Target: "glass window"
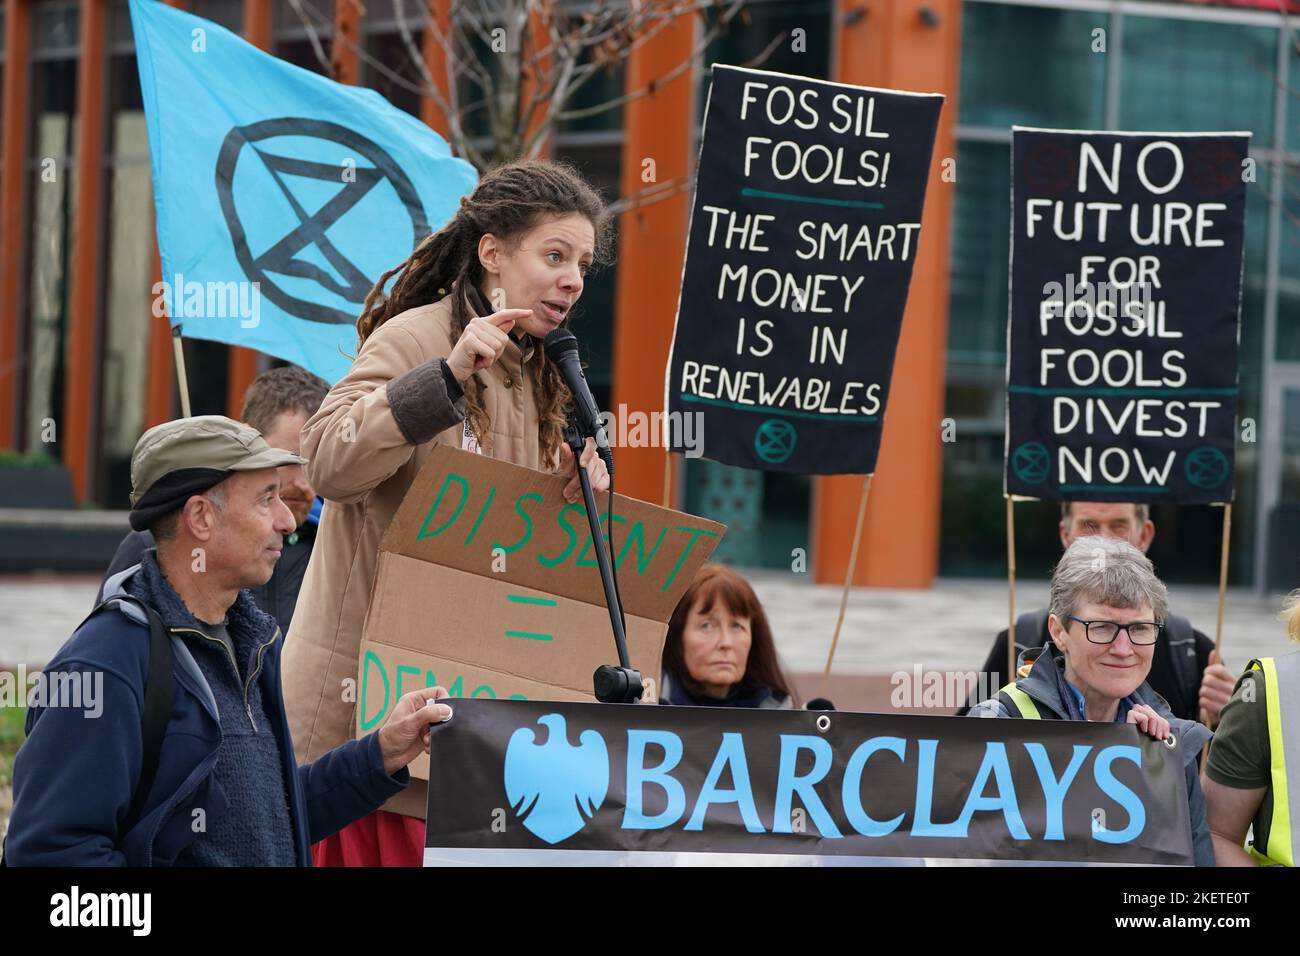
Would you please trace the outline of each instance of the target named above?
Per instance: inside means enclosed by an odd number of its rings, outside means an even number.
[[[63,389],[68,345],[67,328],[69,284],[70,232],[76,194],[72,186],[76,149],[77,7],[73,4],[38,4],[31,21],[31,111],[27,168],[28,244],[26,356],[23,448],[29,451],[44,451],[61,457],[60,442],[45,443],[49,422],[55,424],[55,439],[62,434]]]
[[[190,12],[217,23],[233,32],[240,33],[243,27],[243,0],[203,0],[202,4],[195,4],[190,8]]]
[[[364,39],[365,57],[360,58],[359,83],[378,91],[395,106],[415,116],[420,116],[422,99],[421,91],[426,83],[416,56],[421,56],[423,31],[419,25],[420,19],[408,10],[407,17],[411,25],[413,52],[398,30],[367,34]]]
[[[626,73],[625,60],[614,65],[598,69],[589,75],[560,108],[563,111],[578,111],[600,106],[616,99],[625,93]],[[624,108],[621,104],[616,107],[562,122],[559,128],[566,131],[621,130],[623,126]],[[582,55],[578,66],[585,67],[590,65],[591,50],[587,49]]]
[[[287,0],[276,0],[273,4],[273,39],[271,52],[278,58],[323,75],[330,75],[331,70],[329,65],[332,39],[334,7],[331,0],[300,0],[301,16]]]
[[[313,72],[326,76],[330,76],[329,55],[329,42],[327,37],[317,36],[324,59],[318,53],[315,45],[308,39],[275,39],[272,53],[278,58]]]
[[[944,445],[941,507],[940,564],[941,574],[988,576],[1005,558],[1005,517],[1001,507],[1005,390],[1005,354],[1008,295],[1010,148],[1002,143],[959,141],[955,200],[951,227],[949,324],[945,413],[956,421],[958,440]],[[1018,524],[1029,520],[1022,507],[1018,513]],[[966,11],[983,6],[971,3]]]
[[[1196,21],[1129,16],[1124,19],[1120,112],[1120,128],[1151,131],[1250,130],[1256,146],[1272,146],[1275,69],[1277,34],[1274,28]]]
[[[156,246],[147,133],[134,51],[128,48],[109,57],[109,120],[107,128],[107,266],[103,273],[106,326],[104,330],[100,404],[100,502],[108,507],[125,507],[130,489],[130,458],[137,438],[143,432],[151,324],[166,321],[152,317],[152,253]],[[127,42],[132,38],[127,3],[116,2],[112,11],[114,34],[123,31]]]
[[[1286,176],[1283,182],[1277,319],[1276,358],[1281,361],[1300,361],[1300,161],[1286,164]],[[1261,182],[1254,188],[1263,191],[1265,179],[1263,173],[1265,164],[1260,164]]]
[[[1292,151],[1300,151],[1300,25],[1294,25],[1286,44],[1289,62],[1289,79],[1287,90],[1290,94],[1287,103],[1287,148]]]
[[[1281,497],[1281,504],[1293,506],[1300,502],[1300,389],[1285,389],[1283,395],[1283,431]]]
[[[1109,40],[1095,30],[1109,31],[1109,17],[1107,13],[981,3],[962,4],[961,86],[958,98],[959,120],[963,125],[1005,129],[1014,124],[1072,128],[1103,128],[1107,60],[1105,52],[1093,52],[1099,40]]]
[[[705,51],[702,64],[706,71],[699,87],[697,101],[698,114],[702,119],[708,90],[708,68],[717,63],[825,79],[829,78],[833,38],[831,26],[831,4],[825,0],[810,0],[803,2],[761,0],[744,6]],[[782,33],[787,33],[761,61],[756,63]],[[710,25],[716,22],[718,13],[709,10],[708,21]]]
[[[305,33],[308,25],[312,26],[318,33],[323,29],[332,29],[334,14],[334,0],[300,0],[301,16],[289,0],[273,0],[272,24],[274,32],[277,36],[283,33]]]
[[[951,227],[949,331],[945,415],[955,419],[959,441],[944,445],[940,553],[942,573],[987,575],[1005,534],[999,530],[1003,517],[997,505],[1002,493],[1002,453],[1005,400],[1005,352],[1009,234],[1009,147],[1003,144],[963,141],[958,144],[957,187]]]
[[[31,25],[32,52],[33,58],[41,57],[75,59],[79,37],[79,20],[78,3],[73,0],[33,4]]]
[[[809,551],[808,527],[811,480],[810,476],[752,470],[699,459],[686,459],[685,478],[685,509],[690,513],[709,516],[727,526],[727,531],[712,560],[735,565],[791,570],[792,549],[799,548]]]
[[[1008,315],[1008,286],[1010,163],[1008,144],[962,141],[958,143],[957,186],[951,230],[949,361],[1001,366],[1005,363],[1006,327]]]

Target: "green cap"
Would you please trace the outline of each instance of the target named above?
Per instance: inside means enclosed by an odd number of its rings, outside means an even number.
[[[173,472],[192,469],[208,469],[221,472],[255,470],[293,464],[306,464],[306,459],[287,451],[271,447],[257,430],[251,426],[220,415],[204,415],[170,421],[151,428],[142,435],[135,446],[131,463],[132,490],[130,498],[133,507],[162,478]]]

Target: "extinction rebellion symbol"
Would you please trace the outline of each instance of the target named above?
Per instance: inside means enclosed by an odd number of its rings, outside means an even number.
[[[755,451],[763,461],[775,464],[783,462],[790,458],[794,450],[797,437],[794,427],[789,423],[780,419],[769,419],[760,424],[755,435]]]
[[[260,283],[261,294],[287,313],[305,320],[335,324],[352,324],[358,310],[347,311],[285,291],[282,276],[312,282],[330,294],[360,307],[378,276],[367,276],[336,243],[346,239],[342,229],[332,240],[328,230],[366,197],[383,200],[379,185],[387,182],[397,197],[391,204],[391,228],[398,228],[402,217],[409,219],[414,243],[429,234],[428,222],[415,187],[393,157],[374,142],[339,124],[312,119],[288,117],[266,120],[230,130],[219,151],[215,173],[217,192],[238,260],[248,280]],[[251,173],[272,181],[256,180],[258,190],[277,189],[293,213],[271,241],[263,237],[251,241],[246,220],[254,210],[264,218],[267,205],[235,192],[236,168],[242,157],[252,154],[246,162],[261,162]],[[308,210],[288,183],[290,176],[339,186],[314,213]],[[329,155],[337,155],[339,145],[355,160],[355,166],[302,158],[310,139],[329,145]],[[329,270],[298,254],[313,247],[329,266]],[[357,235],[353,242],[376,242],[383,237]],[[241,170],[241,182],[246,181],[251,171]]]
[[[1231,470],[1227,458],[1219,449],[1212,446],[1205,446],[1194,449],[1188,456],[1184,468],[1188,481],[1196,487],[1209,490],[1220,487],[1227,479]]]
[[[1012,458],[1012,468],[1019,479],[1029,484],[1040,484],[1048,478],[1050,471],[1050,454],[1046,446],[1039,442],[1028,442],[1015,449]]]

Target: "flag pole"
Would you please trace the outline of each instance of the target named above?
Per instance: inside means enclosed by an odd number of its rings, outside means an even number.
[[[855,572],[869,491],[873,475],[869,474],[864,477],[851,551],[832,642],[825,667],[824,676],[830,674],[833,661],[845,616],[847,603]]]
[[[1224,506],[1224,517],[1222,529],[1220,572],[1215,642],[1215,648],[1222,656],[1222,633],[1225,611],[1229,561],[1229,548],[1233,506],[1231,501]]]
[[[177,375],[177,380],[182,416],[186,418],[191,417],[191,410],[186,369],[182,345],[181,327],[179,325],[172,328],[173,352]]]
[[[673,453],[669,450],[665,450],[663,484],[662,507],[668,509],[672,507],[671,499],[672,495],[673,465]]]
[[[1007,673],[1006,684],[1014,683],[1015,678],[1016,663],[1015,642],[1015,590],[1016,568],[1014,519],[1014,498],[1007,494],[1006,499],[1007,563],[1008,585]]]

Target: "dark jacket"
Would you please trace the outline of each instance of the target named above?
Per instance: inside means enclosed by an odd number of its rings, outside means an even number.
[[[1187,620],[1171,614],[1156,643],[1151,668],[1146,683],[1167,702],[1174,715],[1187,720],[1199,720],[1199,687],[1214,644],[1206,635],[1194,629]],[[1049,643],[1046,608],[1021,614],[1017,621],[1016,654],[1043,647]],[[983,673],[1002,675],[1000,683],[1005,683],[1007,656],[1007,631],[1003,630],[998,635],[983,668]],[[958,711],[963,716],[970,710],[969,705]],[[1034,636],[1026,640],[1026,632]]]
[[[300,588],[313,550],[318,525],[319,499],[308,518],[293,534],[285,536],[283,550],[270,579],[262,586],[248,589],[260,609],[273,616],[284,634],[288,633]],[[152,534],[147,531],[130,531],[121,542],[106,572],[95,602],[97,607],[103,600],[108,580],[122,571],[138,565],[144,552],[156,546]]]
[[[46,674],[103,674],[97,715],[69,707],[35,707],[27,709],[27,737],[14,762],[14,797],[5,858],[10,865],[170,865],[194,838],[193,820],[215,820],[228,805],[213,772],[222,738],[214,695],[186,642],[199,639],[197,622],[166,580],[150,593],[139,593],[136,567],[120,573],[108,581],[106,603],[87,618],[44,670]],[[280,668],[283,643],[274,620],[258,609],[243,591],[228,612],[229,627],[269,643],[256,678],[266,716],[278,741],[298,866],[311,866],[310,845],[376,809],[409,783],[407,769],[390,776],[384,770],[377,734],[345,743],[313,763],[297,766],[284,710]],[[147,622],[136,604],[119,598],[135,594],[155,609],[169,632],[173,651],[174,703],[156,777],[137,823],[121,832],[142,765],[141,711],[150,644]]]
[[[793,700],[787,695],[764,686],[742,682],[734,686],[726,698],[697,697],[689,692],[683,682],[668,670],[664,669],[661,675],[661,693],[659,703],[665,705],[730,707],[764,709],[793,709]]]
[[[1196,866],[1214,866],[1215,862],[1206,815],[1206,802],[1199,783],[1198,758],[1200,752],[1213,735],[1205,726],[1196,721],[1180,718],[1172,713],[1166,701],[1144,682],[1127,699],[1128,705],[1146,704],[1170,723],[1170,731],[1177,738],[1184,763],[1194,861]],[[1042,719],[1069,719],[1067,707],[1061,696],[1061,681],[1057,678],[1065,660],[1053,642],[1036,653],[1032,651],[1021,653],[1017,665],[1033,661],[1028,676],[1015,681],[1015,686],[1033,700]],[[1010,704],[1005,693],[1000,694],[971,708],[969,717],[986,717],[1021,718],[1021,713]]]

